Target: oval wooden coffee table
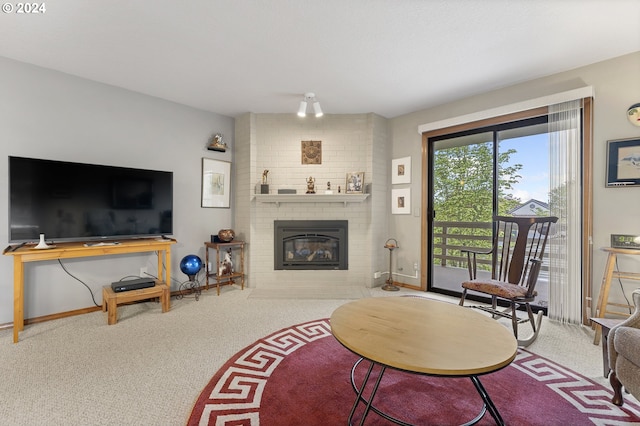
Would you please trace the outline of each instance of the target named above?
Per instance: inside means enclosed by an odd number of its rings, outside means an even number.
[[[351,376],[352,384],[357,395],[348,419],[349,425],[360,401],[367,405],[359,424],[363,424],[370,410],[398,424],[408,424],[376,409],[372,402],[387,367],[417,374],[446,377],[469,377],[483,400],[483,408],[479,415],[467,424],[474,424],[482,418],[487,409],[498,425],[505,424],[478,377],[501,369],[509,365],[517,355],[517,342],[510,330],[491,318],[473,310],[456,305],[419,297],[377,297],[363,299],[345,304],[335,310],[330,319],[332,333],[343,346],[362,358],[357,361],[352,370]],[[368,399],[363,398],[363,391],[375,364],[381,365],[381,371]],[[367,359],[371,364],[359,389],[353,377],[357,365]]]

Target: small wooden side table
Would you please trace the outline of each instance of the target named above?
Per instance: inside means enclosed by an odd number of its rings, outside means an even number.
[[[602,334],[603,365],[603,374],[605,379],[609,376],[610,368],[608,354],[608,336],[610,329],[624,321],[623,319],[619,319],[599,318],[595,317],[590,319],[595,323],[598,324]]]
[[[628,255],[640,255],[640,250],[636,249],[615,248],[609,247],[604,247],[600,249],[608,253],[608,258],[603,277],[596,309],[595,318],[604,318],[606,314],[629,317],[631,313],[606,309],[609,305],[633,310],[633,306],[626,304],[609,303],[608,300],[612,278],[616,278],[630,280],[636,280],[640,281],[640,273],[634,272],[626,272],[616,271],[617,255],[621,254]],[[600,340],[600,336],[602,331],[600,325],[596,321],[596,331],[593,344],[597,345]]]
[[[206,269],[206,284],[205,289],[208,290],[210,285],[209,278],[215,278],[215,282],[210,283],[217,285],[217,295],[220,295],[220,286],[234,284],[236,279],[240,279],[242,291],[244,288],[245,279],[244,268],[244,251],[245,241],[234,241],[217,243],[209,242],[205,242],[205,253],[206,259],[205,263]],[[221,254],[228,250],[239,250],[239,254],[240,262],[234,261],[233,272],[226,274],[219,274],[221,263]],[[209,250],[216,250],[216,260],[215,265],[216,267],[214,271],[209,270]]]
[[[161,301],[162,313],[170,311],[170,289],[168,285],[162,282],[156,282],[155,286],[141,289],[121,292],[114,292],[110,285],[103,287],[103,296],[102,311],[108,313],[107,318],[109,326],[117,323],[117,306],[121,304],[148,299],[157,298]]]

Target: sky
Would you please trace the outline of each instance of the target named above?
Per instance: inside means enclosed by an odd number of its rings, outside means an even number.
[[[512,148],[518,151],[510,157],[510,164],[520,164],[524,166],[519,173],[522,177],[519,182],[515,187],[513,193],[514,197],[519,198],[524,202],[533,199],[548,203],[549,183],[549,146],[547,134],[534,135],[506,140],[500,142],[500,149],[504,150]]]

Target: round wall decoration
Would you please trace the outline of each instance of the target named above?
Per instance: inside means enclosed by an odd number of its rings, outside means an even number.
[[[628,108],[627,117],[632,124],[636,126],[640,126],[640,103],[637,103]]]

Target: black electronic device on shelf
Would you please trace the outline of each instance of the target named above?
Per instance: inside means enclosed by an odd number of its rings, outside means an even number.
[[[155,286],[155,281],[151,278],[138,278],[140,279],[135,279],[112,282],[111,286],[113,291],[117,293],[120,292],[135,290],[140,289],[147,288]]]

